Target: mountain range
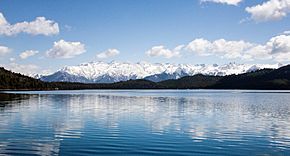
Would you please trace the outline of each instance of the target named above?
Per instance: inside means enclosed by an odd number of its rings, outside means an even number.
[[[101,62],[93,62],[85,63],[75,66],[67,66],[61,69],[50,75],[40,76],[38,74],[37,78],[43,81],[48,82],[67,82],[90,83],[111,83],[123,81],[141,79],[148,80],[154,82],[159,82],[172,79],[178,79],[187,76],[193,76],[199,74],[210,76],[223,76],[236,74],[241,74],[255,71],[266,68],[271,69],[276,69],[284,65],[281,64],[241,64],[231,63],[222,65],[212,64],[213,65],[197,64],[196,65],[188,64],[153,63],[144,62],[134,63],[128,63],[116,62],[114,61],[109,63]]]
[[[173,79],[157,82],[150,81],[145,79],[140,79],[124,81],[112,83],[84,83],[62,82],[44,82],[38,79],[33,78],[9,71],[3,68],[0,68],[0,90],[56,90],[91,89],[252,89],[275,90],[290,90],[290,65],[286,65],[277,69],[264,69],[258,70],[236,75],[235,74],[224,76],[215,76],[205,75],[199,74],[191,76],[187,76],[177,79]]]

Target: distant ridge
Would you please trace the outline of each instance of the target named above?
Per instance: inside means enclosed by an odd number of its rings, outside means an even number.
[[[40,77],[41,80],[48,82],[68,82],[91,83],[111,83],[130,80],[140,79],[144,79],[149,80],[154,82],[158,82],[171,79],[178,79],[185,76],[192,76],[198,74],[208,75],[215,76],[222,76],[236,74],[240,74],[255,71],[266,68],[276,69],[282,66],[281,64],[276,64],[272,65],[266,64],[240,64],[232,63],[221,65],[214,64],[212,65],[198,64],[194,65],[188,64],[181,64],[159,63],[154,63],[156,64],[146,62],[132,63],[122,63],[114,61],[110,63],[100,62],[96,62],[84,63],[77,66],[67,66],[54,73],[50,75]]]
[[[80,89],[262,89],[267,90],[271,89],[276,90],[290,90],[290,65],[286,65],[277,69],[263,69],[242,74],[235,75],[235,74],[224,76],[214,76],[198,74],[193,76],[187,76],[180,78],[176,80],[167,80],[159,82],[153,82],[145,79],[141,79],[124,81],[113,83],[98,83],[90,84],[80,83],[58,82],[44,82],[40,80],[29,77],[0,68],[0,89],[5,90],[9,89],[14,90],[52,90],[59,89],[63,90]]]

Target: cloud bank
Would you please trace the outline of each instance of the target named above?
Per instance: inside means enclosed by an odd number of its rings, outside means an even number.
[[[211,41],[203,38],[197,38],[186,44],[178,46],[172,50],[165,48],[165,46],[154,46],[149,50],[145,52],[148,56],[155,57],[159,56],[160,57],[170,58],[174,57],[178,57],[182,55],[182,52],[186,52],[185,51],[198,56],[214,56],[225,59],[241,59],[245,61],[264,60],[273,60],[277,62],[290,62],[290,35],[289,31],[286,31],[281,34],[271,38],[263,44],[254,43],[241,40],[233,40],[219,39]]]
[[[247,42],[242,40],[238,41],[228,41],[224,39],[219,39],[214,41],[210,41],[202,38],[196,39],[189,43],[185,48],[188,51],[200,56],[210,56],[214,55],[222,58],[233,59],[255,60],[259,60],[272,59],[279,62],[290,61],[290,35],[284,34],[273,37],[264,44],[259,44]]]

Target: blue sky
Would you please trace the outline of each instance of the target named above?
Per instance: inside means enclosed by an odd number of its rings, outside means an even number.
[[[8,28],[0,25],[0,45],[9,49],[0,50],[0,65],[17,71],[26,69],[30,72],[47,70],[54,71],[66,65],[75,65],[85,62],[98,60],[108,62],[114,60],[122,62],[126,61],[131,62],[146,61],[154,63],[162,62],[200,64],[200,63],[211,64],[215,63],[222,64],[230,62],[245,63],[290,63],[290,38],[289,34],[290,26],[290,0],[284,0],[81,0],[53,0],[47,1],[31,0],[27,1],[19,0],[0,0],[0,11],[7,22]],[[45,17],[42,22],[24,25],[23,21],[31,22],[35,21],[37,17]],[[281,3],[282,9],[272,4]],[[44,24],[47,20],[51,22],[48,26]],[[18,22],[22,26],[15,26]]]

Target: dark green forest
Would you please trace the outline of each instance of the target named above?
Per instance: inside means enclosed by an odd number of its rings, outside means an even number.
[[[3,90],[66,90],[89,89],[263,89],[267,90],[272,89],[278,89],[285,90],[290,89],[290,65],[275,69],[264,69],[253,72],[242,74],[237,75],[221,76],[210,76],[198,74],[193,76],[188,76],[175,80],[169,80],[158,82],[153,82],[146,80],[141,79],[137,80],[132,80],[108,84],[85,84],[81,83],[59,82],[46,82],[16,73],[7,70],[3,68],[0,68],[0,89]]]

